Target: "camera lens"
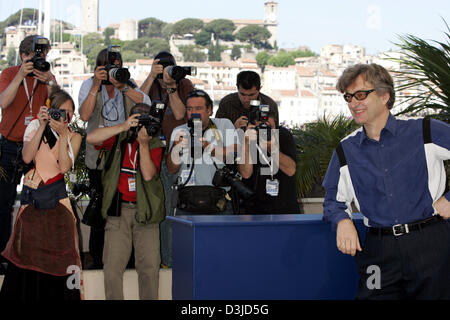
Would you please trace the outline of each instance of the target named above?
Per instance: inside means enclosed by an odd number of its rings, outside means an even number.
[[[117,68],[111,68],[109,72],[109,76],[113,78],[120,83],[126,84],[128,80],[129,80],[131,76],[127,68],[119,68],[115,67]]]
[[[50,64],[42,58],[39,58],[35,60],[33,66],[35,69],[44,72],[46,72],[50,70]]]

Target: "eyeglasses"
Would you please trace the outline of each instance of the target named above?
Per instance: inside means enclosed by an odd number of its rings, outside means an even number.
[[[356,100],[361,101],[367,98],[367,97],[370,93],[375,91],[375,89],[370,89],[372,90],[359,90],[352,94],[350,93],[345,93],[343,96],[344,100],[349,103],[351,102],[353,97],[357,98],[356,99]]]

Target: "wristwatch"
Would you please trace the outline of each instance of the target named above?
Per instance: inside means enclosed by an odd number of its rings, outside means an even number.
[[[54,86],[56,84],[54,80],[51,80],[47,82],[47,85],[50,86]]]
[[[168,94],[172,94],[172,93],[176,92],[177,88],[176,87],[174,88],[167,88],[166,90]]]
[[[128,85],[125,85],[121,90],[122,93],[126,93],[129,89]]]

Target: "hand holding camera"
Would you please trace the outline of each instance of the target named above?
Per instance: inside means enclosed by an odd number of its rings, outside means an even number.
[[[48,109],[49,120],[48,124],[60,137],[64,137],[68,135],[69,131],[68,130],[68,123],[66,123],[67,115],[66,111],[65,110],[57,109],[49,108],[51,109]]]
[[[126,121],[121,124],[122,128],[122,131],[127,131],[134,127],[137,127],[139,123],[138,117],[141,115],[138,113],[130,115],[130,116]]]
[[[236,129],[241,128],[246,128],[248,123],[248,118],[246,116],[242,116],[240,117],[236,120],[234,124]]]
[[[164,67],[159,63],[160,59],[155,59],[152,64],[151,73],[150,71],[149,77],[153,79],[155,79],[159,76],[158,75],[163,73]]]
[[[95,85],[99,87],[102,83],[102,81],[106,81],[108,79],[108,75],[107,72],[104,67],[100,66],[97,66],[94,72],[94,85]]]
[[[21,64],[20,72],[23,77],[24,78],[33,72],[34,66],[33,67],[33,62],[29,60],[27,60]]]

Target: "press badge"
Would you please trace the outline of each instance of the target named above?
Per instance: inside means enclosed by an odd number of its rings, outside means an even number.
[[[182,182],[185,183],[189,176],[191,170],[189,169],[184,169],[186,170],[182,170],[181,174]],[[187,184],[186,184],[187,186],[191,185],[195,185],[194,176],[195,178],[195,172],[193,169],[192,174]]]
[[[30,124],[33,118],[32,116],[29,116],[25,117],[24,125],[25,124],[27,126]]]
[[[72,183],[76,183],[77,181],[77,177],[75,173],[71,172],[69,175],[69,181]]]
[[[136,178],[134,177],[129,177],[128,179],[128,183],[129,191],[132,192],[136,191]]]
[[[266,182],[266,193],[271,196],[278,196],[279,188],[279,182],[277,179],[271,180],[272,179],[267,179]]]

